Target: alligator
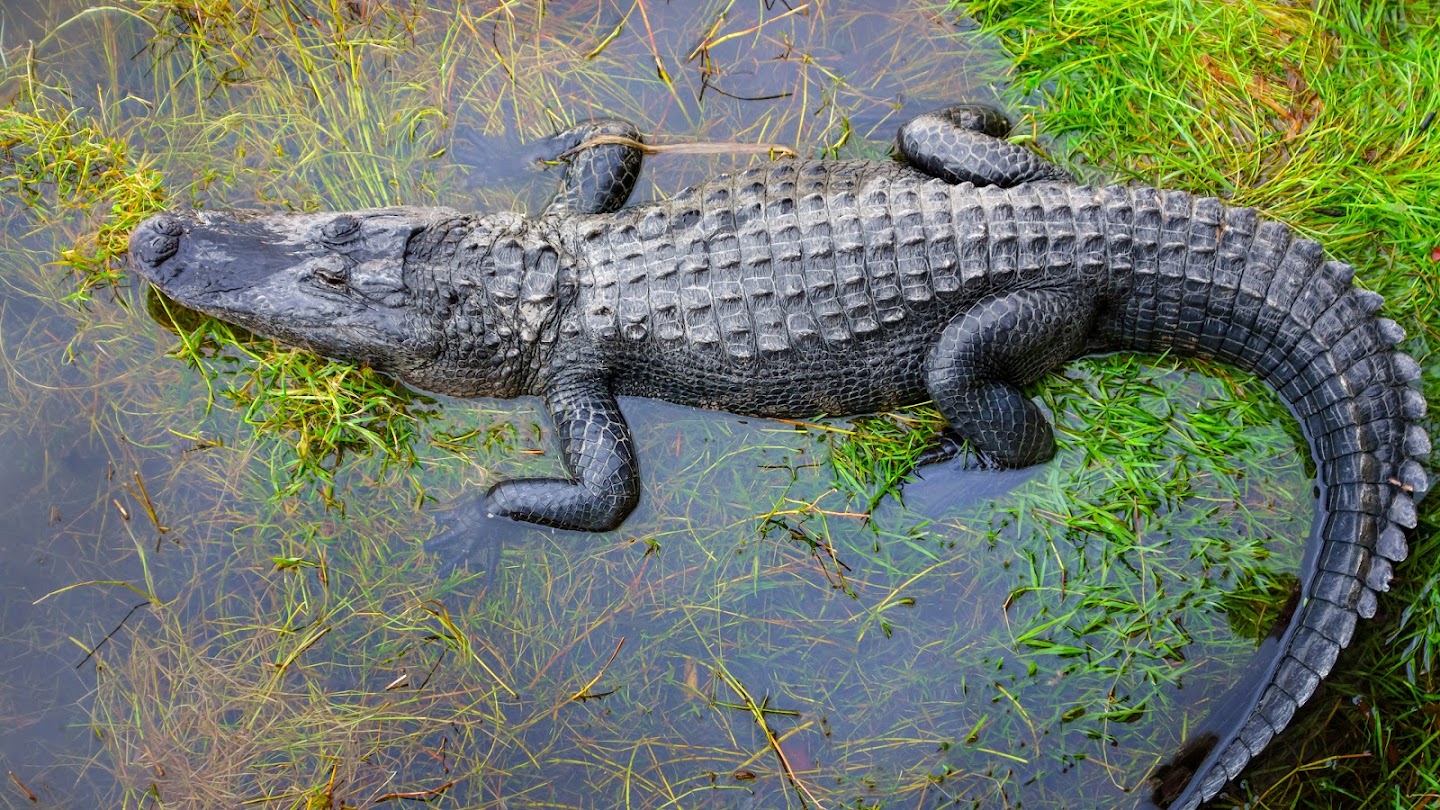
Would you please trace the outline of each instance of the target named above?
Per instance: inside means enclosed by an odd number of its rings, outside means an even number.
[[[554,199],[537,217],[403,206],[342,213],[172,212],[154,216],[133,231],[131,266],[170,300],[330,358],[368,364],[422,390],[463,397],[541,397],[553,421],[568,477],[502,480],[442,532],[476,544],[488,521],[515,520],[592,532],[616,528],[636,504],[640,491],[634,447],[616,397],[639,396],[763,417],[859,414],[932,400],[949,424],[934,458],[963,456],[976,465],[1011,469],[1047,461],[1056,450],[1051,426],[1021,389],[1068,359],[1100,352],[1172,353],[1228,363],[1255,373],[1277,391],[1300,424],[1316,463],[1316,515],[1291,616],[1272,633],[1272,654],[1151,781],[1141,803],[1189,810],[1214,797],[1292,720],[1350,642],[1359,617],[1372,618],[1417,522],[1416,503],[1428,487],[1419,364],[1400,350],[1402,327],[1376,314],[1383,299],[1352,284],[1353,270],[1286,226],[1216,198],[1137,185],[1084,185],[1034,151],[1006,140],[1010,123],[989,107],[961,106],[919,116],[899,129],[897,161],[781,160],[713,178],[668,199],[625,207],[640,168],[637,130],[622,121],[593,122],[556,136],[571,158]]]

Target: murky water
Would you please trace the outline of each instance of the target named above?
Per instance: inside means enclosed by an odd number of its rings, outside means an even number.
[[[252,361],[223,350],[198,372],[168,353],[179,340],[149,317],[140,288],[102,289],[85,308],[63,301],[76,284],[53,260],[94,228],[82,213],[28,205],[6,188],[0,270],[0,620],[0,761],[15,777],[0,793],[16,806],[171,806],[337,807],[426,796],[447,807],[1133,806],[1148,774],[1235,679],[1282,602],[1309,523],[1309,483],[1274,406],[1236,400],[1236,384],[1174,366],[1084,363],[1047,383],[1065,451],[1045,467],[997,476],[934,468],[866,520],[834,482],[827,431],[637,401],[623,403],[639,441],[646,495],[621,531],[595,536],[519,528],[494,579],[438,579],[421,549],[437,504],[518,473],[555,470],[533,403],[442,401],[422,408],[415,470],[399,470],[357,453],[338,466],[330,509],[315,486],[277,497],[293,480],[292,436],[255,431],[226,386],[244,388]],[[157,168],[177,205],[344,208],[396,202],[532,210],[547,197],[551,179],[525,161],[526,145],[565,119],[625,115],[661,139],[790,142],[806,154],[884,157],[889,134],[906,115],[957,99],[989,99],[1002,66],[944,5],[703,3],[474,6],[441,12],[357,1],[289,17],[274,11],[235,19],[6,4],[1,23],[6,98],[38,98],[127,141]],[[759,158],[664,156],[650,160],[639,195],[668,195],[705,174]],[[499,440],[452,449],[451,438],[479,427]]]

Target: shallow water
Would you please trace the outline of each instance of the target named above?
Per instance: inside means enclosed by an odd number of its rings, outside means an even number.
[[[0,538],[0,759],[17,781],[0,792],[17,806],[148,806],[147,790],[170,806],[342,806],[409,794],[454,807],[1062,806],[1133,806],[1147,776],[1235,679],[1280,603],[1308,532],[1311,487],[1275,404],[1236,400],[1237,384],[1172,364],[1081,363],[1046,383],[1064,450],[1051,465],[1004,475],[931,468],[866,521],[834,483],[827,431],[632,400],[622,403],[639,441],[646,494],[621,531],[597,536],[523,528],[510,538],[495,577],[438,581],[421,550],[436,505],[505,476],[555,470],[533,403],[437,401],[419,427],[417,468],[400,472],[357,454],[338,467],[332,508],[313,486],[287,496],[292,436],[258,433],[222,392],[252,364],[231,350],[205,362],[214,382],[168,354],[178,340],[149,317],[141,288],[104,290],[84,309],[61,301],[75,283],[50,262],[90,227],[75,213],[34,208],[8,195],[0,260]],[[987,79],[1004,67],[942,6],[732,4],[474,8],[440,16],[366,1],[278,24],[260,18],[226,29],[184,19],[5,5],[6,98],[36,92],[127,141],[159,169],[177,206],[350,207],[398,202],[535,210],[551,180],[524,160],[526,145],[565,118],[622,114],[665,140],[779,141],[813,154],[881,157],[898,120],[956,98],[993,98]],[[639,197],[670,194],[707,173],[759,158],[663,156],[649,161]],[[1119,436],[1118,400],[1125,394],[1152,429]],[[492,427],[497,444],[451,452],[448,436]],[[1200,430],[1218,420],[1252,425],[1233,437]],[[224,47],[197,52],[199,31]]]

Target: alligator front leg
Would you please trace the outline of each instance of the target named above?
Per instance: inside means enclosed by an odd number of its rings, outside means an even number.
[[[555,385],[545,399],[561,443],[564,465],[571,478],[535,478],[508,480],[495,485],[482,497],[465,500],[443,511],[436,519],[441,529],[424,544],[427,552],[438,558],[437,573],[441,578],[460,568],[485,573],[484,583],[492,582],[503,547],[518,542],[522,521],[570,530],[601,531],[617,528],[638,502],[640,486],[631,435],[615,400],[603,383],[590,378]]]
[[[983,105],[958,105],[919,116],[905,123],[897,134],[897,144],[900,152],[912,166],[925,173],[954,184],[969,182],[979,185],[995,185],[1008,188],[1029,181],[1075,182],[1070,174],[1024,146],[1005,141],[1012,125],[1000,111]]]
[[[626,203],[638,179],[643,159],[642,151],[637,146],[642,140],[638,129],[631,122],[615,119],[601,119],[576,125],[545,140],[541,145],[547,159],[564,161],[561,177],[554,195],[543,211],[542,215],[558,213],[599,214],[617,211]]]
[[[987,466],[1017,468],[1043,462],[1054,456],[1054,431],[1039,408],[1019,388],[1036,380],[1053,367],[1079,354],[1084,348],[1093,313],[1093,304],[1084,292],[1061,289],[1029,289],[987,296],[948,325],[926,356],[927,389],[953,432],[951,444],[926,460],[937,460],[953,453],[955,438],[969,442]]]
[[[492,487],[485,498],[486,509],[490,514],[554,527],[586,531],[604,531],[617,528],[638,502],[640,486],[632,438],[614,397],[602,381],[591,377],[556,383],[545,397],[561,446],[565,467],[571,478],[533,478],[504,481]]]

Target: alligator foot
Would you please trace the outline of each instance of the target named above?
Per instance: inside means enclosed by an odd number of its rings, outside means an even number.
[[[561,160],[564,164],[555,194],[544,210],[545,214],[571,213],[597,214],[617,211],[626,203],[638,179],[642,164],[641,135],[632,123],[614,119],[601,119],[579,124],[540,141],[531,147],[530,154],[546,162]]]
[[[953,106],[919,116],[905,123],[897,134],[898,150],[908,163],[920,171],[953,184],[971,182],[978,186],[993,185],[1008,188],[1027,182],[1076,182],[1069,173],[1022,145],[1005,141],[1011,125],[1002,112],[984,105],[971,104]]]
[[[916,468],[958,459],[961,470],[999,470],[1005,467],[983,451],[974,447],[962,437],[947,428],[939,433],[928,447],[920,454],[915,463]]]
[[[486,590],[493,581],[506,541],[531,528],[508,518],[487,515],[484,497],[460,500],[436,515],[437,532],[423,544],[425,551],[437,558],[436,574],[439,579],[445,579],[458,572],[467,572],[481,575],[480,586]]]

